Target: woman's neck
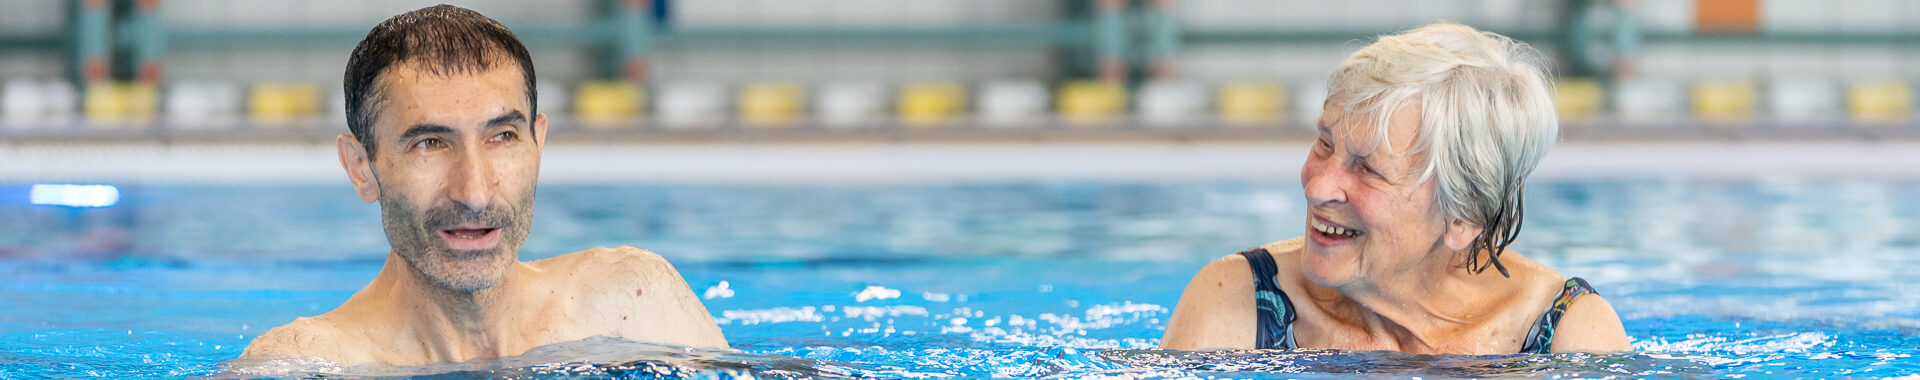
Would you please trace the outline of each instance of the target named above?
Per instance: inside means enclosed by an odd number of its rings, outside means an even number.
[[[1461,352],[1488,353],[1501,351],[1487,349],[1497,335],[1501,314],[1518,290],[1517,280],[1486,273],[1475,274],[1449,262],[1433,262],[1417,266],[1420,270],[1403,274],[1374,278],[1311,294],[1317,303],[1332,306],[1327,309],[1336,322],[1364,333],[1351,341],[1358,344],[1408,352]]]

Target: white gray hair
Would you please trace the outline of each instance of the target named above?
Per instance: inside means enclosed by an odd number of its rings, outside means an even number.
[[[1387,139],[1388,125],[1394,111],[1409,106],[1419,107],[1422,115],[1418,134],[1408,154],[1426,152],[1420,181],[1437,180],[1436,202],[1450,220],[1468,221],[1484,228],[1471,244],[1466,267],[1476,274],[1494,265],[1504,277],[1509,275],[1497,258],[1520,232],[1525,180],[1557,139],[1558,120],[1539,53],[1527,44],[1455,23],[1438,23],[1386,36],[1350,55],[1329,77],[1328,104],[1340,107],[1349,115],[1365,115],[1376,118],[1376,146]],[[1489,254],[1485,264],[1479,262],[1480,251]]]

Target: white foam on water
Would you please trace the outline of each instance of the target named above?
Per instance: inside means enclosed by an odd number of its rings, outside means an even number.
[[[1636,340],[1633,345],[1635,350],[1660,352],[1705,354],[1691,359],[1714,366],[1752,365],[1782,358],[1789,354],[1808,353],[1820,348],[1832,347],[1835,343],[1834,337],[1821,332],[1800,332],[1796,333],[1769,335],[1738,339],[1721,336],[1689,335],[1687,339],[1676,341],[1669,341],[1663,338],[1655,338],[1647,340]]]
[[[854,295],[856,302],[865,302],[871,300],[879,300],[894,299],[899,297],[901,293],[899,290],[891,289],[881,286],[874,285],[867,287]]]
[[[706,289],[703,294],[702,299],[726,298],[731,298],[736,293],[730,287],[729,281],[720,281],[719,283]]]
[[[721,312],[721,318],[715,318],[716,323],[723,325],[737,323],[741,325],[751,325],[765,323],[812,322],[819,322],[826,320],[824,316],[818,313],[818,309],[813,306],[805,306],[800,308],[780,307],[767,309],[745,310],[726,310]]]
[[[891,306],[846,306],[841,308],[845,318],[853,319],[858,318],[871,321],[884,317],[915,316],[928,316],[928,311],[924,308],[919,306],[901,305]]]

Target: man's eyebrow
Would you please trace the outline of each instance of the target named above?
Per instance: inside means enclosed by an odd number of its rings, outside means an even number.
[[[510,110],[502,115],[491,119],[485,123],[484,128],[491,128],[504,125],[516,125],[526,123],[527,117],[521,112],[517,110]]]
[[[428,134],[456,134],[455,130],[447,126],[435,124],[417,124],[407,129],[397,140],[399,142],[403,144],[415,137]]]

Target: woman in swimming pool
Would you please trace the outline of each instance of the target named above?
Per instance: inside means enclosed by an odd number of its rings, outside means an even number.
[[[1628,350],[1628,342],[1616,312],[1581,279],[1568,278],[1505,247],[1519,236],[1525,180],[1557,138],[1557,117],[1536,52],[1523,43],[1461,25],[1440,23],[1384,37],[1348,57],[1329,78],[1329,95],[1317,124],[1319,134],[1300,173],[1307,202],[1306,237],[1271,243],[1219,259],[1203,267],[1184,291],[1161,343],[1165,349],[1277,349],[1316,348],[1464,354],[1490,354]]]

